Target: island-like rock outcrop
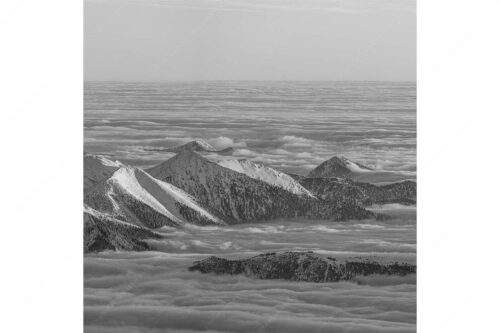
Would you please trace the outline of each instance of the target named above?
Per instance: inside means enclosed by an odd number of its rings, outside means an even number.
[[[408,263],[388,263],[384,264],[372,261],[359,259],[353,260],[338,260],[334,258],[321,256],[312,252],[286,252],[282,253],[270,253],[258,255],[247,259],[230,260],[213,256],[203,260],[195,262],[188,270],[193,271],[198,271],[202,273],[208,273],[237,275],[241,274],[252,278],[263,279],[282,279],[296,281],[319,282],[328,282],[350,280],[357,276],[377,275],[397,275],[401,276],[416,273],[416,266]]]

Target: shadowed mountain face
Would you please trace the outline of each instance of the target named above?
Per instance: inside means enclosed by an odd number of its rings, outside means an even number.
[[[243,274],[249,277],[260,279],[283,279],[295,281],[320,282],[326,282],[346,280],[350,280],[359,275],[364,276],[377,274],[380,275],[397,275],[401,276],[416,273],[416,266],[409,264],[401,264],[397,263],[383,264],[376,262],[364,260],[351,260],[339,261],[330,257],[326,257],[310,252],[286,252],[280,254],[272,253],[264,254],[252,257],[248,259],[230,260],[213,256],[203,260],[196,262],[188,269],[192,271],[199,271],[202,273],[209,273],[235,275]]]
[[[114,162],[102,156],[96,155],[86,154],[84,157],[84,191],[88,190],[99,183],[106,180],[111,177],[112,174],[122,166],[120,162]]]
[[[183,151],[167,161],[146,171],[153,177],[170,183],[198,199],[201,203],[217,212],[226,222],[237,223],[287,217],[304,217],[322,219],[339,220],[372,218],[374,214],[352,203],[332,202],[325,202],[321,200],[301,197],[281,188],[250,177],[246,175],[221,166],[204,158],[195,152]]]
[[[101,214],[96,214],[92,212],[84,212],[84,253],[94,252],[98,252],[106,250],[139,251],[150,250],[150,246],[142,240],[146,239],[161,238],[158,234],[148,229],[126,223]]]

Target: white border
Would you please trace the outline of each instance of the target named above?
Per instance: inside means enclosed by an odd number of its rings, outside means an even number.
[[[500,264],[498,258],[499,228],[498,205],[500,184],[496,172],[498,163],[498,121],[493,120],[500,110],[499,64],[500,50],[498,40],[500,5],[498,1],[442,1],[418,0],[418,130],[418,240],[417,244],[418,254],[418,332],[498,332],[498,309]]]
[[[0,116],[1,167],[0,204],[2,272],[0,276],[2,312],[0,327],[1,332],[83,332],[82,188],[83,104],[83,2],[63,0],[1,0],[0,5]]]
[[[82,1],[54,0],[2,0],[0,4],[0,83],[0,138],[2,145],[1,176],[2,239],[0,250],[3,265],[1,277],[3,314],[0,326],[2,332],[77,332],[83,330],[82,307],[81,203],[82,199],[82,88],[83,40]],[[497,0],[466,1],[462,0],[444,1],[418,0],[418,164],[419,197],[418,222],[418,329],[422,332],[491,332],[497,330],[500,266],[498,244],[500,239],[498,204],[500,186],[497,173],[499,144],[497,115],[500,110],[500,53],[498,40],[500,4]]]

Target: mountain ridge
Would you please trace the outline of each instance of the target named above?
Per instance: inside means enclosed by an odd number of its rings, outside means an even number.
[[[272,185],[278,186],[292,193],[299,195],[308,196],[314,198],[314,195],[306,189],[292,177],[284,173],[267,166],[250,161],[247,159],[224,159],[217,162],[221,166],[246,175],[252,178],[257,179]]]
[[[172,185],[153,178],[141,169],[121,164],[121,166],[108,175],[109,177],[91,187],[86,188],[84,192],[84,203],[96,210],[137,225],[154,229],[165,225],[170,226],[180,226],[186,223],[191,223],[203,225],[210,224],[220,225],[225,223],[215,216],[188,194]]]
[[[230,169],[221,166],[209,160],[194,152],[183,151],[165,162],[145,171],[155,178],[167,181],[196,197],[204,204],[216,210],[227,221],[238,223],[271,219],[282,217],[303,217],[338,220],[345,219],[367,218],[374,217],[372,213],[354,205],[348,205],[325,203],[320,200],[302,198],[280,187],[271,185]]]
[[[206,225],[219,225],[265,221],[280,218],[300,218],[338,221],[385,218],[381,215],[367,210],[362,206],[389,203],[416,204],[416,182],[408,181],[380,186],[337,177],[315,178],[287,174],[266,166],[244,159],[211,160],[194,151],[184,149],[173,157],[151,168],[144,170],[98,155],[84,154],[84,206],[85,252],[104,250],[147,250],[148,246],[144,239],[159,236],[152,231],[165,226],[182,227],[187,224]]]

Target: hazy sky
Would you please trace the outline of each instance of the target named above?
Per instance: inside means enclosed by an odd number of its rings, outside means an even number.
[[[163,0],[85,0],[85,69],[85,80],[137,80],[142,81],[199,80],[416,80],[416,17],[414,0]]]

